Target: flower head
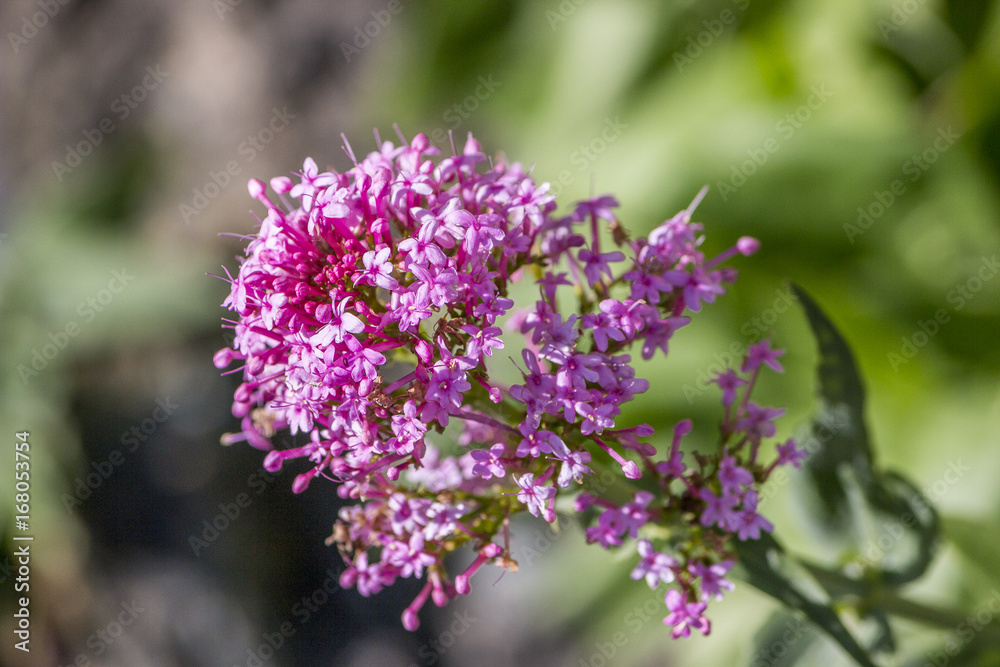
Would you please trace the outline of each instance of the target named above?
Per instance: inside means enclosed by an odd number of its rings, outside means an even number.
[[[691,218],[702,197],[642,238],[630,240],[615,213],[619,201],[607,194],[578,203],[561,216],[547,183],[536,184],[520,164],[486,157],[475,138],[443,157],[424,134],[398,144],[378,139],[376,150],[360,157],[346,145],[353,167],[342,173],[322,170],[309,158],[294,176],[270,179],[281,206],[268,197],[265,183],[252,178],[247,190],[267,209],[247,247],[224,304],[235,312],[233,345],[214,356],[217,367],[241,363],[242,382],[234,394],[233,413],[241,422],[241,433],[224,436],[269,451],[263,463],[269,471],[298,466],[292,490],[303,493],[317,477],[336,481],[340,497],[359,501],[341,510],[332,537],[346,563],[340,582],[370,596],[402,577],[426,578],[426,583],[402,615],[405,628],[415,629],[427,598],[440,605],[471,590],[470,577],[491,561],[514,570],[507,527],[510,515],[522,511],[554,523],[556,499],[566,496],[577,512],[595,511],[596,521],[586,529],[587,540],[611,549],[633,540],[641,560],[631,574],[652,586],[674,583],[666,598],[674,638],[708,630],[704,602],[693,602],[699,581],[703,601],[729,588],[727,536],[749,539],[772,527],[758,512],[755,485],[777,465],[798,464],[804,454],[790,441],[778,448],[778,460],[765,469],[755,460],[761,439],[774,435],[774,419],[782,413],[747,401],[754,382],[725,371],[717,378],[727,410],[720,453],[685,458],[678,441],[693,429],[689,419],[678,422],[671,452],[658,462],[652,427],[628,425],[628,403],[651,387],[634,362],[667,353],[673,334],[736,279],[736,270],[720,267],[728,258],[755,253],[759,244],[747,236],[713,259],[701,253],[701,225]],[[762,364],[780,371],[779,352],[762,343],[752,346],[741,372],[755,374]],[[644,534],[660,524],[699,545],[697,558],[682,542],[656,550]],[[478,553],[472,565],[452,580],[445,571],[446,555],[465,544]],[[515,362],[496,351],[521,348],[519,384],[505,385],[497,367]],[[528,276],[538,291],[525,303],[515,303],[515,282]],[[608,473],[615,482],[643,479],[643,490],[609,492]],[[274,451],[270,438],[286,428],[300,442]],[[461,436],[450,447],[441,442],[457,421]]]

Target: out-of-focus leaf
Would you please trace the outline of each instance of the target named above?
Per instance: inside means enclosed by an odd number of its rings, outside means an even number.
[[[955,637],[945,641],[934,649],[927,651],[918,659],[906,663],[906,667],[924,667],[928,665],[938,665],[950,667],[993,667],[1000,664],[1000,647],[985,642],[977,635],[967,642],[961,642]]]
[[[841,557],[852,555],[869,569],[878,571],[882,581],[891,586],[900,586],[921,576],[932,561],[938,540],[939,522],[935,511],[914,485],[896,473],[879,471],[876,467],[864,420],[865,392],[850,348],[837,329],[805,291],[793,285],[818,342],[820,357],[818,368],[820,403],[806,446],[810,453],[803,466],[808,482],[799,488],[806,496],[806,504],[826,532],[839,536],[844,552]],[[882,643],[891,646],[892,638],[886,633]]]
[[[816,638],[815,630],[800,615],[789,612],[780,612],[774,614],[754,636],[754,650],[747,663],[753,665],[765,664],[771,667],[794,667]]]
[[[980,522],[958,517],[944,517],[942,521],[944,533],[957,547],[963,555],[980,567],[988,575],[996,581],[1000,581],[1000,544],[995,540],[984,539],[984,536],[996,534],[997,525],[995,521]]]
[[[819,600],[807,591],[808,580],[802,569],[797,567],[785,554],[784,550],[773,537],[764,533],[760,539],[737,542],[735,546],[748,583],[794,609],[800,610],[818,627],[828,634],[860,665],[875,667],[869,656],[843,624],[830,604]]]
[[[915,486],[904,478],[893,472],[878,472],[875,485],[868,489],[867,500],[869,505],[878,516],[885,519],[881,534],[891,541],[890,546],[884,549],[877,545],[885,554],[879,563],[883,582],[897,587],[919,578],[927,569],[934,557],[939,540],[940,524],[937,512]]]
[[[895,652],[897,645],[890,623],[888,614],[881,609],[875,609],[869,615],[866,620],[875,626],[875,635],[870,644],[872,653],[891,653]]]
[[[959,38],[967,50],[973,50],[989,24],[989,12],[996,4],[992,2],[984,2],[980,0],[946,0],[945,5],[947,9],[944,17],[955,36]]]
[[[802,468],[810,483],[804,487],[815,494],[809,505],[816,517],[826,529],[845,534],[851,533],[853,520],[851,508],[850,492],[843,477],[846,473],[864,489],[872,484],[874,475],[872,470],[873,458],[863,418],[864,391],[851,350],[835,327],[804,290],[793,284],[794,290],[806,314],[819,346],[820,358],[818,370],[820,397],[820,405],[811,427],[809,445],[816,448],[806,460]]]

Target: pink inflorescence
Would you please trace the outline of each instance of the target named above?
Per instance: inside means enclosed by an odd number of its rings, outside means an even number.
[[[667,350],[672,334],[737,278],[735,269],[719,266],[735,254],[751,255],[760,244],[747,236],[712,260],[701,253],[701,226],[690,219],[699,200],[640,239],[631,242],[613,212],[618,203],[609,195],[577,203],[568,215],[558,215],[547,183],[537,186],[520,164],[488,159],[470,134],[461,152],[435,161],[438,150],[421,134],[398,147],[387,141],[359,162],[347,146],[353,169],[322,172],[307,158],[296,183],[284,176],[270,180],[276,203],[260,180],[250,180],[249,193],[268,209],[257,234],[251,237],[225,305],[236,313],[234,345],[215,354],[219,369],[239,360],[244,380],[237,390],[232,411],[242,422],[241,433],[224,436],[227,443],[243,440],[268,452],[263,466],[275,472],[288,462],[299,470],[291,489],[301,494],[318,475],[337,481],[341,496],[362,501],[342,509],[331,539],[346,560],[341,583],[369,596],[401,577],[427,578],[424,588],[402,615],[405,628],[417,628],[419,611],[429,597],[438,606],[471,590],[470,577],[488,562],[515,570],[509,543],[509,517],[523,510],[554,523],[560,498],[580,512],[598,511],[586,539],[610,548],[631,540],[641,560],[632,576],[655,586],[671,584],[665,599],[674,637],[708,631],[704,603],[733,586],[724,576],[733,563],[726,538],[751,539],[772,527],[757,511],[758,487],[778,464],[798,464],[803,454],[790,440],[768,466],[757,459],[762,441],[774,435],[774,420],[783,411],[760,407],[748,400],[762,365],[781,368],[767,342],[752,346],[743,367],[718,375],[725,411],[721,444],[689,465],[678,443],[693,427],[686,419],[675,427],[672,448],[661,457],[648,441],[652,427],[618,424],[623,405],[650,386],[633,368],[632,348],[644,359]],[[620,470],[629,496],[602,497],[591,484],[595,470]],[[508,387],[490,377],[491,365],[516,363],[502,349],[520,348],[519,383]],[[535,304],[515,309],[510,284],[531,276],[539,286]],[[444,557],[466,543],[476,552],[472,564],[452,578],[445,570]],[[454,420],[461,427],[453,456],[442,454],[430,441]],[[669,554],[642,535],[647,524],[672,527]],[[286,428],[304,444],[283,450],[273,449],[270,436]]]

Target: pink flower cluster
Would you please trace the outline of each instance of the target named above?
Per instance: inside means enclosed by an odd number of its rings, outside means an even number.
[[[341,583],[369,596],[401,577],[426,577],[426,586],[402,615],[407,629],[418,627],[417,613],[429,597],[438,605],[470,591],[469,577],[490,561],[512,570],[509,517],[523,510],[554,523],[558,501],[582,513],[600,510],[586,538],[607,548],[632,540],[641,560],[632,576],[655,586],[673,583],[665,598],[674,637],[709,629],[704,602],[733,586],[723,577],[733,563],[726,538],[751,539],[772,527],[757,511],[757,487],[777,465],[798,463],[803,453],[789,440],[768,467],[757,459],[762,441],[775,435],[773,420],[782,413],[748,401],[762,364],[781,370],[768,344],[753,345],[743,367],[718,376],[726,412],[718,451],[697,454],[689,467],[678,443],[692,428],[687,420],[676,425],[672,449],[661,458],[649,439],[652,427],[618,425],[623,406],[650,385],[637,375],[629,350],[636,347],[644,360],[667,350],[672,334],[736,278],[736,271],[720,265],[735,254],[751,255],[759,244],[748,236],[712,260],[700,252],[700,226],[690,220],[698,200],[645,237],[631,242],[613,212],[618,202],[607,196],[581,202],[561,217],[545,183],[538,187],[519,164],[487,159],[471,134],[462,150],[440,160],[424,134],[399,146],[378,140],[379,150],[358,161],[347,146],[354,167],[345,173],[321,172],[309,158],[295,182],[284,176],[270,180],[277,204],[261,181],[250,180],[250,194],[268,208],[224,303],[236,312],[234,345],[215,354],[217,368],[240,360],[244,381],[236,391],[233,412],[242,422],[241,433],[225,437],[269,451],[263,464],[271,472],[298,458],[306,462],[291,487],[298,494],[318,475],[338,482],[340,496],[362,501],[342,510],[332,536],[346,562]],[[628,501],[617,503],[592,491],[593,470],[614,467],[635,489]],[[489,374],[511,358],[494,352],[511,347],[521,350],[520,383],[507,387]],[[647,524],[676,527],[687,539],[671,539],[670,554],[640,535]],[[536,279],[539,297],[531,307],[514,308],[510,287],[530,275]],[[444,557],[468,543],[476,554],[468,569],[451,578]],[[306,444],[274,451],[269,437],[286,428]],[[455,420],[461,433],[446,454],[433,445],[449,446],[443,430]]]

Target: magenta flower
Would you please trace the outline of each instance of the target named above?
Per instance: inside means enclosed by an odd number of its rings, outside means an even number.
[[[455,407],[462,407],[462,393],[471,389],[471,384],[467,381],[465,372],[456,364],[437,363],[431,370],[430,380],[427,387],[427,399],[437,402],[443,406],[450,404]]]
[[[743,486],[748,487],[752,485],[754,480],[753,475],[747,470],[737,465],[735,457],[726,455],[722,458],[719,464],[718,478],[725,493],[738,494]]]
[[[675,579],[673,569],[678,566],[678,562],[669,555],[655,551],[651,543],[647,540],[638,540],[637,545],[637,550],[642,559],[630,575],[634,581],[644,577],[650,588],[655,589],[660,582],[669,583]]]
[[[387,246],[380,249],[366,252],[362,259],[365,269],[354,274],[354,281],[359,284],[363,282],[370,285],[376,285],[388,290],[396,289],[399,285],[396,279],[392,277],[393,266],[389,260],[392,250]]]
[[[546,509],[545,504],[555,496],[556,490],[554,487],[536,483],[533,474],[527,473],[519,478],[515,478],[515,481],[521,490],[517,495],[519,501],[526,505],[529,512],[535,516],[539,516],[544,513]]]
[[[584,221],[592,216],[601,219],[609,221],[615,220],[613,209],[619,207],[619,202],[612,196],[606,195],[592,199],[578,202],[571,217],[575,221]]]
[[[493,349],[504,349],[504,344],[501,337],[502,331],[499,327],[491,326],[481,329],[471,325],[465,325],[460,329],[469,335],[467,346],[467,356],[471,359],[478,361],[483,356],[492,356]]]
[[[683,452],[677,451],[670,455],[669,459],[656,464],[656,469],[658,473],[667,477],[681,477],[684,473],[686,469],[683,459]]]
[[[615,319],[605,311],[597,314],[587,314],[582,320],[582,327],[591,329],[595,344],[598,350],[602,352],[607,351],[609,340],[620,341],[625,340],[626,336]],[[601,303],[602,312],[607,301]]]
[[[422,226],[416,235],[402,240],[397,246],[400,251],[406,253],[406,260],[411,271],[413,266],[420,266],[425,267],[429,265],[442,266],[447,264],[447,258],[441,249],[433,240],[437,230],[437,221],[431,216],[429,221]]]
[[[394,583],[395,577],[391,572],[384,570],[382,563],[368,564],[367,551],[359,555],[355,563],[353,576],[356,582],[355,584],[360,594],[366,597],[379,592],[384,587]]]
[[[660,349],[664,355],[668,354],[668,342],[676,330],[690,323],[690,318],[684,317],[672,317],[664,319],[657,319],[647,322],[647,333],[642,351],[642,358],[649,361],[654,355],[656,350]]]
[[[617,251],[606,253],[596,253],[584,248],[579,251],[578,256],[583,265],[583,269],[584,273],[591,285],[595,285],[601,281],[601,276],[604,275],[611,279],[615,278],[613,272],[610,266],[610,262],[617,262],[622,261],[626,258],[623,253]]]
[[[581,424],[580,428],[582,435],[589,435],[594,433],[601,434],[605,428],[614,428],[614,421],[610,418],[616,408],[610,404],[599,405],[596,408],[589,403],[579,401],[574,406],[577,412],[584,420]]]
[[[755,371],[763,364],[767,365],[777,372],[783,372],[783,366],[776,360],[785,353],[783,350],[775,350],[771,349],[769,340],[764,340],[758,343],[750,345],[747,356],[740,370],[744,373],[750,373]]]
[[[737,388],[747,384],[746,380],[741,378],[731,369],[727,369],[716,377],[714,381],[723,391],[723,404],[729,406],[734,402]]]
[[[584,450],[573,452],[567,450],[565,455],[556,455],[562,462],[559,475],[557,479],[557,483],[560,488],[565,488],[570,486],[572,482],[582,483],[583,477],[594,474],[590,467],[585,464],[591,461],[591,454]]]
[[[421,285],[416,289],[409,289],[401,293],[394,293],[392,303],[396,307],[391,314],[392,318],[397,320],[397,326],[401,333],[416,333],[417,329],[422,321],[429,318],[432,313],[429,289],[425,285]]]
[[[431,503],[425,499],[409,498],[404,493],[394,493],[387,502],[388,509],[392,512],[390,522],[392,531],[398,535],[411,534],[419,531],[421,527],[427,523],[426,511],[430,508]]]
[[[808,457],[808,452],[803,449],[798,449],[795,439],[790,439],[785,443],[777,446],[778,458],[775,465],[783,465],[790,464],[795,468],[800,468],[803,460]]]
[[[564,364],[569,360],[580,332],[576,325],[577,315],[571,315],[564,324],[561,314],[555,313],[552,320],[546,328],[539,327],[539,342],[542,343],[541,353],[544,358],[559,364]]]
[[[550,272],[537,281],[542,288],[542,293],[545,299],[549,302],[554,302],[556,291],[559,286],[571,286],[574,284],[568,280],[566,272],[556,273]]]
[[[736,508],[738,502],[737,498],[724,492],[718,496],[708,489],[701,489],[700,498],[706,502],[706,506],[701,515],[700,522],[703,526],[710,526],[715,525],[726,530],[735,530],[739,524],[740,518]]]
[[[651,304],[658,304],[663,293],[669,292],[674,288],[660,275],[634,270],[628,272],[623,276],[631,285],[631,291],[630,298],[634,300],[644,299]]]
[[[390,565],[399,568],[400,575],[405,578],[413,576],[418,578],[422,576],[424,568],[436,563],[436,559],[423,551],[425,539],[421,533],[414,533],[408,542],[395,541],[390,543],[386,548],[385,557],[385,562]]]
[[[736,531],[740,540],[759,539],[761,531],[773,532],[773,525],[756,511],[758,500],[758,493],[753,490],[747,490],[743,498],[743,508],[737,515],[732,529]]]
[[[588,543],[597,543],[607,549],[613,546],[618,546],[622,544],[622,536],[624,532],[620,525],[620,519],[617,511],[609,509],[602,513],[597,523],[599,524],[588,527],[585,532],[585,536]]]
[[[392,430],[395,436],[389,442],[394,452],[401,454],[407,454],[413,451],[415,446],[422,442],[427,427],[418,417],[417,404],[411,400],[404,403],[403,412],[392,417]]]
[[[505,451],[505,446],[501,443],[497,443],[488,450],[476,450],[471,452],[471,455],[476,462],[473,468],[472,473],[485,479],[489,479],[492,477],[504,477],[507,471],[502,461]]]
[[[774,420],[784,415],[786,409],[763,408],[752,402],[748,402],[746,408],[746,416],[736,422],[736,430],[744,431],[753,438],[760,440],[761,438],[775,436],[776,430]]]
[[[359,334],[364,331],[365,325],[359,318],[347,310],[351,298],[345,298],[331,308],[327,309],[328,316],[327,323],[310,338],[310,343],[320,350],[325,349],[334,343],[343,343],[347,334]]]
[[[711,598],[718,600],[723,600],[723,590],[732,591],[735,587],[732,582],[723,577],[733,566],[732,560],[726,560],[709,566],[700,561],[693,561],[689,563],[688,568],[689,572],[700,580],[701,598],[704,602],[708,602]]]
[[[652,502],[654,498],[653,494],[645,491],[640,491],[635,493],[634,500],[621,506],[619,517],[620,524],[624,531],[628,533],[633,539],[637,537],[638,530],[644,526],[653,516],[652,512],[646,509],[648,505]]]

